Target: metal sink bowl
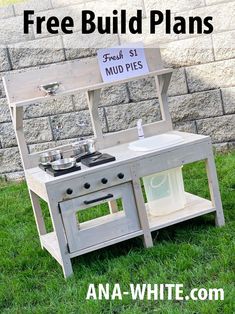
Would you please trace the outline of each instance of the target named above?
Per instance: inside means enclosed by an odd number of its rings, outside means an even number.
[[[156,150],[173,146],[179,143],[184,141],[184,140],[181,136],[173,134],[160,134],[162,135],[157,135],[133,142],[129,144],[129,149],[133,151],[145,152],[150,151]]]

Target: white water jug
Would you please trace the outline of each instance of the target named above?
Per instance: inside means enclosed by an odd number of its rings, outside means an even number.
[[[186,201],[185,196],[183,179],[181,167],[176,168],[165,171],[145,177],[143,178],[144,186],[147,198],[148,204],[148,208],[151,215],[156,216],[160,216],[169,214],[180,209],[184,208]]]

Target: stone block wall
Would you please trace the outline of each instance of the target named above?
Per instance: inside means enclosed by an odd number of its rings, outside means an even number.
[[[210,135],[214,143],[218,148],[227,149],[235,146],[235,14],[235,1],[223,0],[171,0],[167,1],[159,0],[121,0],[112,2],[108,7],[106,1],[64,0],[33,0],[27,2],[0,8],[0,21],[1,25],[0,38],[0,175],[8,179],[15,179],[23,176],[22,168],[1,77],[11,71],[27,71],[39,67],[49,67],[51,63],[72,62],[76,59],[87,58],[96,54],[96,47],[111,46],[128,42],[141,40],[146,44],[156,42],[164,43],[162,50],[162,56],[165,64],[175,68],[169,91],[169,105],[174,125],[176,129],[194,133]],[[96,34],[85,36],[81,34],[80,11],[85,8],[90,9],[98,13],[110,12],[114,9],[127,9],[129,14],[134,14],[138,8],[144,11],[143,27],[147,29],[149,22],[149,10],[156,9],[160,10],[171,9],[173,14],[179,14],[186,17],[190,15],[210,15],[214,16],[215,31],[212,35],[202,36],[174,35],[165,35],[162,27],[155,36],[146,34],[135,36],[129,34],[121,35],[105,35],[101,37]],[[29,151],[33,152],[45,149],[92,135],[91,123],[87,106],[85,95],[80,94],[59,99],[55,101],[51,100],[44,104],[36,104],[25,108],[24,117],[25,130]],[[100,105],[100,117],[104,132],[113,132],[135,126],[138,118],[142,117],[145,123],[149,123],[161,118],[153,80],[148,79],[133,82],[106,89],[102,93],[102,99]],[[22,29],[22,15],[24,9],[33,9],[39,15],[63,17],[70,14],[76,21],[75,34],[51,36],[45,31],[40,35],[35,34],[35,30],[33,26],[29,34],[24,35]],[[75,46],[78,41],[83,49]]]

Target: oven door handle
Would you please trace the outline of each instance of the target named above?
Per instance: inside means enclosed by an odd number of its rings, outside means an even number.
[[[87,201],[84,201],[85,206],[86,205],[89,205],[97,202],[109,199],[114,197],[113,194],[110,194],[106,195],[106,196],[91,200]]]

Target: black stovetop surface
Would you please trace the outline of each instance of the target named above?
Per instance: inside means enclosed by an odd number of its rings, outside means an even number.
[[[39,166],[42,170],[46,171],[46,172],[54,177],[62,176],[63,175],[74,172],[81,170],[81,166],[79,165],[77,165],[71,168],[63,170],[56,170],[52,169],[52,167],[50,165],[46,166],[40,164]]]
[[[92,167],[108,163],[116,160],[116,158],[115,157],[108,154],[104,154],[98,153],[94,156],[90,156],[86,158],[83,158],[81,161],[82,164],[88,167]]]
[[[99,152],[95,152],[95,153],[87,155],[77,158],[77,162],[76,166],[69,169],[63,170],[56,170],[52,169],[51,165],[47,165],[45,166],[39,163],[39,167],[46,172],[54,177],[56,177],[82,170],[81,169],[81,166],[77,163],[80,162],[87,167],[92,167],[108,163],[116,160],[116,158],[115,157],[108,154],[103,154]]]

